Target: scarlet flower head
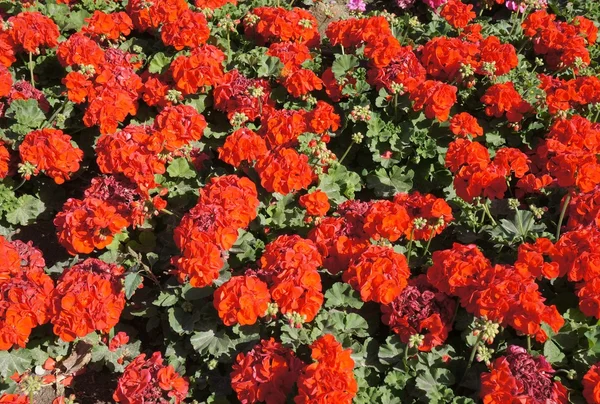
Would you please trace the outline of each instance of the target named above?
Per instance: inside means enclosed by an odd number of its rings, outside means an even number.
[[[467,5],[463,3],[459,0],[450,0],[445,3],[440,14],[443,18],[447,20],[449,24],[455,28],[460,29],[465,28],[472,19],[477,15],[472,11],[473,7],[471,4]]]
[[[214,298],[213,303],[218,312],[219,316],[225,325],[230,326],[237,324],[244,325],[251,325],[255,324],[258,318],[262,317],[266,314],[271,298],[267,284],[256,277],[251,275],[235,276],[224,283],[214,292]]]
[[[29,179],[31,175],[36,175],[41,171],[50,177],[58,184],[62,184],[65,180],[69,180],[71,174],[79,170],[80,164],[83,158],[83,151],[71,143],[71,137],[56,129],[42,129],[28,133],[19,147],[20,156],[24,166],[24,170],[25,178]]]
[[[291,391],[304,364],[301,360],[296,357],[293,351],[271,338],[267,340],[262,340],[247,353],[239,353],[232,368],[231,379],[231,385],[241,403],[247,403],[264,402],[268,404],[276,404],[285,402],[287,396]]]
[[[327,194],[321,190],[317,190],[308,194],[301,196],[299,200],[300,205],[306,209],[308,215],[317,216],[325,216],[329,210],[330,206]]]
[[[89,34],[91,37],[99,39],[105,38],[112,41],[118,40],[121,36],[125,37],[128,36],[133,28],[133,23],[130,17],[124,12],[115,12],[110,14],[97,10],[96,10],[92,16],[86,19],[87,25],[82,28],[82,32]]]
[[[506,114],[506,119],[510,122],[518,122],[522,120],[525,114],[532,110],[532,106],[522,99],[521,95],[516,91],[512,82],[495,84],[488,89],[481,99],[486,106],[485,111],[488,116],[492,116],[499,118]]]
[[[53,48],[58,45],[59,29],[52,19],[45,16],[39,12],[22,12],[8,19],[8,22],[11,26],[9,33],[12,42],[25,51],[35,54],[39,54],[41,48],[45,47],[49,48]]]
[[[83,337],[94,331],[109,332],[119,321],[121,313],[125,305],[125,296],[121,279],[125,269],[115,264],[109,264],[97,259],[89,258],[63,272],[52,297],[52,314],[51,321],[54,331],[63,341],[70,342],[79,337]]]
[[[54,287],[53,281],[44,271],[45,264],[41,252],[30,244],[19,241],[10,242],[0,235],[0,350],[8,350],[14,347],[25,347],[33,328],[48,322],[50,318],[50,300]]]
[[[483,135],[483,128],[478,124],[477,119],[470,114],[466,112],[462,112],[453,116],[450,121],[450,129],[455,136],[460,137],[464,137],[471,136],[474,138]]]
[[[57,214],[54,220],[59,241],[71,255],[84,254],[89,254],[95,249],[103,249],[112,242],[114,235],[118,233],[129,224],[125,218],[116,212],[116,208],[101,199],[90,197],[83,200],[69,198],[65,203],[61,212]]]
[[[305,367],[298,378],[298,394],[294,399],[295,404],[300,404],[334,402],[342,404],[350,404],[358,391],[358,387],[353,373],[354,363],[351,357],[351,349],[344,350],[341,344],[330,334],[326,334],[315,341],[311,346],[312,351],[311,355],[315,362]]]
[[[308,157],[303,154],[298,154],[294,149],[288,148],[279,148],[274,151],[271,151],[257,162],[256,169],[260,177],[262,186],[269,192],[277,192],[284,195],[308,188],[312,182],[314,175],[311,168],[308,163]]]
[[[360,292],[361,298],[364,302],[374,301],[383,304],[388,304],[398,297],[401,292],[407,285],[407,281],[410,276],[410,272],[406,258],[403,254],[395,252],[392,248],[373,245],[362,252],[358,257],[353,260],[348,268],[344,273],[342,279],[349,284],[355,289]]]
[[[223,146],[218,149],[220,159],[229,164],[239,168],[243,161],[251,164],[263,156],[267,153],[267,149],[265,141],[263,138],[251,130],[246,128],[240,128],[227,137]]]
[[[456,102],[457,87],[438,81],[428,80],[419,86],[411,93],[410,98],[414,103],[413,110],[418,111],[425,108],[425,116],[429,119],[435,118],[441,122],[445,122],[448,118],[451,108]]]
[[[176,404],[182,403],[187,396],[189,387],[188,380],[180,376],[171,365],[164,365],[160,352],[154,352],[151,357],[147,359],[145,354],[141,354],[134,359],[125,369],[124,373],[119,379],[117,387],[112,397],[116,402],[126,404],[132,404],[144,402],[173,402]]]
[[[584,376],[582,381],[583,387],[583,395],[587,403],[592,404],[600,404],[600,366],[597,364],[591,366]]]

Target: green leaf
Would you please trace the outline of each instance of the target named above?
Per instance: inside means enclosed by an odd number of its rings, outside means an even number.
[[[408,170],[405,174],[403,169],[398,166],[393,166],[390,173],[385,168],[381,168],[368,175],[367,180],[368,187],[374,190],[376,197],[389,197],[402,192],[408,192],[412,190],[414,173],[412,170]]]
[[[416,387],[426,393],[426,396],[430,398],[437,398],[441,395],[445,395],[444,386],[454,385],[455,379],[452,373],[449,369],[439,368],[435,368],[430,371],[423,372],[416,377]]]
[[[361,190],[362,186],[360,177],[357,173],[349,171],[342,165],[338,165],[329,169],[327,174],[321,175],[318,187],[319,189],[327,194],[329,200],[339,205],[348,199],[354,199],[355,193]]]
[[[167,168],[167,172],[171,177],[178,178],[184,178],[186,179],[195,178],[197,174],[194,168],[188,160],[184,158],[175,158]]]
[[[348,72],[353,69],[360,65],[359,59],[353,55],[341,55],[337,54],[335,60],[332,65],[332,71],[336,79],[340,80],[341,78],[345,77]]]
[[[23,129],[18,131],[21,132],[27,129],[38,129],[46,119],[45,115],[38,105],[38,102],[34,99],[30,99],[24,100],[20,99],[12,101],[6,112],[6,117],[13,119],[20,125],[22,125]],[[26,133],[18,133],[22,135]]]
[[[283,63],[276,57],[266,55],[261,58],[257,72],[258,77],[279,77],[280,73],[283,68]]]
[[[17,349],[19,350],[5,351],[0,351],[0,375],[4,378],[8,378],[16,372],[20,374],[24,373],[31,365],[32,361],[32,357],[29,351],[25,349]]]
[[[380,362],[384,365],[394,365],[402,361],[403,357],[402,356],[406,345],[402,343],[400,339],[397,335],[393,335],[386,339],[386,343],[381,345],[379,349],[378,357]]]
[[[218,358],[223,354],[227,353],[234,346],[228,335],[226,335],[224,331],[215,332],[214,330],[207,330],[209,331],[197,332],[192,335],[190,339],[190,343],[195,350],[201,354],[210,354]]]
[[[178,300],[178,296],[174,294],[166,292],[161,292],[157,298],[157,299],[153,301],[154,306],[165,307],[170,307],[176,304]]]
[[[20,197],[18,201],[18,206],[13,211],[6,213],[6,220],[11,224],[19,224],[23,226],[27,225],[35,220],[45,209],[45,205],[42,201],[31,195],[27,194]]]
[[[353,289],[348,283],[339,282],[332,285],[332,286],[325,294],[325,307],[330,308],[342,308],[349,307],[359,309],[365,304],[360,298],[360,294]]]
[[[565,355],[560,349],[556,343],[549,339],[545,343],[543,349],[543,354],[546,358],[551,364],[558,363],[562,362],[565,358]]]
[[[200,312],[196,311],[192,314],[185,311],[179,307],[171,307],[168,311],[168,319],[171,329],[179,335],[191,333],[194,329],[195,322],[199,319]]]
[[[163,74],[167,70],[169,66],[172,61],[172,59],[163,52],[156,52],[153,56],[148,66],[148,70],[150,73]]]
[[[139,272],[131,272],[125,277],[124,282],[124,288],[126,299],[130,299],[133,295],[139,286],[143,283],[143,278]]]

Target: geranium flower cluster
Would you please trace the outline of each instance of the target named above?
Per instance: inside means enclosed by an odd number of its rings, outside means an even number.
[[[259,274],[268,284],[271,297],[283,314],[287,316],[290,322],[294,325],[312,321],[320,309],[324,299],[322,291],[321,277],[317,270],[322,264],[322,258],[315,244],[310,240],[304,239],[297,235],[282,235],[267,245],[261,258]]]
[[[493,161],[490,157],[488,149],[480,143],[460,138],[450,143],[446,156],[446,165],[454,175],[454,187],[458,196],[469,203],[478,197],[493,199],[502,199],[508,189],[507,179],[513,176],[519,179],[517,187],[529,191],[538,190],[544,185],[529,187],[528,176],[530,160],[523,152],[518,149],[505,147],[497,150]]]
[[[33,175],[38,175],[41,171],[54,180],[57,184],[61,184],[70,179],[71,175],[79,170],[81,162],[83,158],[83,151],[72,144],[71,137],[60,130],[54,129],[43,129],[31,132],[26,135],[23,141],[19,146],[19,151],[21,160],[21,164],[19,170],[24,174],[24,178],[29,179]]]
[[[357,384],[353,373],[354,363],[351,357],[351,350],[343,348],[333,335],[327,334],[317,339],[311,346],[313,363],[308,365],[296,357],[294,352],[273,339],[263,340],[247,353],[240,353],[236,358],[231,375],[231,385],[241,403],[246,404],[260,402],[271,404],[281,404],[286,402],[296,383],[298,392],[294,399],[295,404],[314,402],[324,403],[329,402],[351,403],[358,390]]]
[[[600,150],[600,125],[592,123],[584,117],[575,115],[570,118],[558,119],[553,123],[547,136],[536,148],[536,165],[542,169],[541,174],[546,174],[555,179],[558,186],[572,190],[576,189],[583,193],[591,192],[600,182],[600,165],[597,161],[596,155]]]
[[[22,12],[8,19],[5,25],[0,42],[2,42],[3,63],[7,68],[16,61],[15,54],[21,52],[25,52],[35,54],[39,54],[43,48],[53,48],[58,45],[59,31],[58,27],[53,20],[39,12]]]
[[[418,334],[425,336],[417,349],[424,351],[428,351],[435,347],[443,344],[452,328],[457,302],[444,293],[440,292],[427,281],[427,276],[423,274],[408,280],[408,286],[392,301],[388,304],[381,305],[382,317],[382,322],[390,327],[393,332],[399,335],[403,343],[408,344],[411,337]]]
[[[565,322],[554,305],[547,307],[532,272],[517,270],[516,266],[492,264],[475,245],[463,245],[455,243],[451,249],[433,252],[433,265],[428,269],[427,276],[428,281],[441,292],[458,297],[461,306],[477,317],[483,317],[505,326],[509,325],[522,334],[533,336],[538,340],[544,342],[548,336],[541,327],[542,323],[548,324],[556,333]]]
[[[330,402],[350,404],[358,391],[358,386],[353,373],[354,362],[351,356],[352,351],[348,349],[344,350],[341,344],[330,334],[325,334],[317,339],[311,346],[311,356],[315,362],[305,367],[300,374],[298,381],[298,394],[293,401],[297,404],[306,404],[316,402],[324,403]]]
[[[166,206],[166,202],[158,196],[151,199],[132,182],[119,174],[114,176],[101,176],[93,179],[90,186],[85,190],[83,199],[69,198],[63,206],[62,211],[55,216],[54,221],[59,241],[67,250],[71,254],[89,253],[96,249],[103,249],[113,241],[115,235],[130,226],[141,226],[147,218]]]
[[[182,252],[181,256],[173,257],[172,264],[175,268],[175,272],[181,282],[188,282],[195,287],[203,287],[212,284],[214,280],[218,278],[219,272],[223,265],[223,254],[233,246],[238,236],[238,230],[246,228],[256,216],[259,203],[255,184],[247,178],[241,178],[233,175],[215,177],[201,190],[197,205],[187,212],[174,232],[174,237],[176,245]]]
[[[573,109],[577,110],[587,105],[600,102],[600,79],[595,76],[580,76],[574,79],[566,80],[543,74],[539,74],[539,78],[541,82],[539,87],[545,91],[546,95],[546,103],[548,107],[548,111],[552,114],[560,115],[566,111]]]
[[[600,367],[598,363],[590,367],[590,368],[583,377],[582,383],[583,385],[583,395],[586,400],[588,404],[596,404],[600,403]]]
[[[533,40],[533,49],[536,54],[543,55],[547,65],[554,70],[571,67],[576,71],[590,64],[590,56],[588,48],[596,42],[598,29],[592,21],[582,16],[578,16],[570,23],[555,20],[556,16],[543,9],[532,13],[526,18],[522,25],[524,34]]]
[[[26,243],[19,241],[9,241],[0,235],[0,350],[7,350],[14,347],[25,347],[33,328],[46,323],[50,320],[50,303],[54,288],[54,284],[52,280],[44,271],[45,262],[40,251],[32,246],[32,242]]]
[[[508,347],[506,355],[497,358],[490,367],[490,371],[481,375],[481,389],[480,396],[484,403],[504,403],[515,402],[538,403],[549,403],[565,404],[569,401],[566,388],[558,381],[553,380],[554,369],[543,356],[534,357],[521,347],[513,345]]]
[[[160,352],[154,352],[151,357],[146,359],[146,354],[142,354],[136,357],[125,369],[123,375],[119,378],[117,387],[112,397],[116,402],[126,404],[147,403],[162,403],[173,402],[177,404],[181,403],[186,397],[188,392],[189,386],[188,380],[178,374],[172,366],[163,364],[163,359]]]
[[[65,341],[69,342],[95,331],[107,333],[119,322],[120,316],[125,306],[125,296],[122,283],[124,268],[114,264],[109,264],[94,258],[90,258],[68,269],[63,273],[58,281],[52,297],[51,320],[55,334]]]
[[[245,17],[243,22],[245,35],[254,39],[257,43],[261,45],[278,42],[295,42],[306,45],[308,48],[317,46],[320,42],[320,35],[318,31],[318,23],[315,17],[311,13],[304,9],[298,8],[287,10],[281,7],[258,7]]]
[[[268,340],[262,340],[248,352],[238,354],[232,367],[231,380],[231,385],[241,403],[246,404],[261,402],[269,404],[277,404],[286,402],[286,398],[291,392],[302,369],[305,365],[295,354],[291,349],[285,347],[272,338]]]

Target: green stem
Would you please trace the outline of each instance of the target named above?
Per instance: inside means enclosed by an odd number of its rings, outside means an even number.
[[[411,230],[410,238],[407,251],[407,261],[410,267],[410,260],[412,248],[414,237],[414,225]]]
[[[393,98],[394,116],[394,121],[397,121],[398,102],[398,95],[399,94],[395,93]]]
[[[511,19],[510,19],[513,24],[509,33],[509,37],[513,35],[515,27],[516,27],[516,21],[517,23],[515,16],[514,18],[515,14],[514,12],[511,16]],[[519,12],[519,11],[517,9],[516,14],[517,16]]]
[[[468,372],[468,371],[472,365],[477,352],[477,350],[482,340],[483,336],[483,332],[480,332],[477,337],[477,339],[472,349],[470,356],[468,360],[466,369],[461,381],[462,382],[466,376]]]
[[[25,184],[26,180],[24,177],[21,182],[18,186],[13,189],[13,192],[17,191],[20,188]]]
[[[571,195],[569,194],[566,198],[560,214],[558,223],[556,233],[555,241],[558,241],[560,236],[562,224],[566,211],[571,199]]]
[[[430,236],[426,245],[426,248],[423,256],[426,256],[429,251],[430,245],[435,233],[435,226],[432,226],[432,230],[430,234]]]
[[[342,55],[345,55],[345,48],[342,44],[341,46],[341,51]]]
[[[30,73],[30,79],[32,87],[36,88],[35,87],[34,71],[33,56],[32,52],[29,52],[29,63],[28,65]]]
[[[487,203],[485,203],[484,202],[483,207],[485,213],[491,221],[494,226],[498,225],[497,224],[497,223],[491,214],[491,213],[488,206],[487,207]]]
[[[348,154],[354,143],[354,141],[352,141],[344,153],[339,161],[340,165],[341,164]]]
[[[169,214],[167,215],[175,216],[175,215],[172,211],[165,209],[161,209],[161,212],[164,213]]]
[[[531,353],[532,347],[531,336],[529,335],[527,335],[527,350],[530,355]]]
[[[232,59],[231,52],[230,33],[229,29],[228,28],[227,31],[227,48],[228,62],[231,62],[231,57]]]
[[[403,359],[403,363],[404,365],[405,371],[408,371],[408,354],[409,348],[408,343],[405,348]]]
[[[594,123],[598,122],[598,118],[600,117],[600,106],[593,120],[593,122],[596,122]]]
[[[65,102],[66,103],[62,103],[60,107],[56,109],[54,113],[52,115],[41,127],[42,129],[45,128],[49,127],[52,125],[52,121],[61,113],[67,103]]]

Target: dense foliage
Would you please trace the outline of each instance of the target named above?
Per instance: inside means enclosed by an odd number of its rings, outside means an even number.
[[[600,2],[577,0],[449,0],[343,1],[197,0],[0,0],[0,382],[2,403],[183,403],[474,403],[499,404],[600,403],[600,47],[597,42]]]

